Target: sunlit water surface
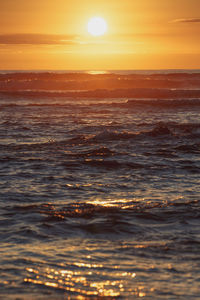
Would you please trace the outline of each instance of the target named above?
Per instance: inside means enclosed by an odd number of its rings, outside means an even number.
[[[0,123],[0,183],[1,207],[0,224],[1,251],[0,299],[57,299],[76,298],[83,299],[105,297],[115,298],[178,299],[198,299],[200,289],[200,208],[199,203],[200,181],[199,177],[200,171],[200,105],[182,105],[180,101],[175,105],[158,105],[154,100],[146,104],[130,102],[125,99],[91,99],[47,98],[5,97],[4,94],[1,98]]]

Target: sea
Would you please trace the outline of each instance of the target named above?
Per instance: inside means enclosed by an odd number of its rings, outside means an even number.
[[[200,70],[61,71],[0,71],[0,271],[0,299],[30,300],[93,299],[200,299]]]

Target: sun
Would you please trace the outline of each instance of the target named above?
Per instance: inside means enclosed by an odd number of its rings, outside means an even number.
[[[100,36],[105,34],[107,30],[107,24],[105,20],[103,18],[99,17],[94,17],[90,19],[87,26],[88,30],[89,33],[94,36]]]

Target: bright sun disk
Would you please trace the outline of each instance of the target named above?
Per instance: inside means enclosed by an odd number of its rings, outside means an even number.
[[[105,20],[103,18],[99,17],[94,17],[90,19],[88,23],[88,31],[91,35],[95,36],[99,36],[104,35],[107,30],[107,24]]]

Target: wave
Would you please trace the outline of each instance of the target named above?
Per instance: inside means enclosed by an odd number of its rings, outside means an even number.
[[[153,71],[144,70],[143,72],[131,71],[132,70],[127,71],[117,70],[119,71],[95,72],[78,72],[80,71],[74,72],[52,72],[48,71],[48,72],[43,71],[39,72],[35,71],[23,72],[12,71],[8,72],[0,72],[0,81],[37,81],[41,80],[48,81],[62,81],[85,80],[83,81],[90,80],[94,80],[99,79],[97,80],[114,79],[138,79],[149,80],[153,79],[155,80],[166,79],[166,81],[171,79],[178,80],[186,80],[194,79],[198,80],[200,76],[200,70],[181,70],[183,71],[177,70],[163,70],[158,71],[158,70]]]
[[[179,98],[183,97],[192,98],[196,98],[200,97],[200,72],[179,72],[175,71],[171,73],[162,72],[164,73],[135,73],[106,72],[103,74],[93,74],[89,72],[76,73],[42,72],[20,72],[0,74],[0,93],[5,95],[6,94],[13,97],[84,97],[93,98],[91,97],[101,98],[105,97],[110,98],[116,97],[119,98],[123,97],[144,98]]]
[[[100,200],[86,203],[85,202],[69,203],[66,205],[43,204],[25,205],[11,206],[5,207],[5,215],[14,218],[16,222],[20,219],[27,218],[28,215],[37,216],[38,223],[38,227],[35,233],[31,231],[31,236],[28,236],[30,232],[22,230],[23,231],[16,232],[16,235],[26,235],[30,238],[38,238],[38,236],[51,238],[52,234],[55,238],[55,230],[57,235],[65,235],[67,231],[71,234],[76,233],[77,229],[88,234],[104,234],[102,235],[123,233],[130,234],[144,234],[152,231],[151,227],[147,228],[148,224],[167,224],[177,223],[184,220],[199,220],[200,213],[198,200],[193,200],[187,201],[182,199],[181,201],[172,201],[165,203],[150,201],[126,200],[120,199],[115,201],[108,200],[101,202]],[[34,222],[34,218],[29,218],[29,223]]]
[[[196,89],[171,89],[149,88],[142,88],[120,89],[107,89],[99,89],[83,91],[48,91],[26,90],[17,90],[19,91],[6,90],[0,91],[0,97],[11,97],[20,98],[18,97],[27,98],[47,98],[58,97],[56,98],[64,97],[76,99],[77,98],[102,98],[122,98],[155,99],[153,100],[162,99],[195,99],[200,100],[200,90]],[[130,99],[129,105],[133,104]],[[143,100],[143,105],[146,102]]]
[[[33,142],[17,144],[16,143],[6,144],[1,143],[0,146],[1,149],[5,148],[19,150],[31,150],[29,151],[40,149],[38,150],[47,149],[63,149],[63,147],[70,146],[86,145],[91,147],[95,145],[98,147],[82,153],[73,153],[72,156],[77,156],[86,158],[92,156],[109,157],[117,155],[117,152],[111,150],[103,143],[114,142],[122,142],[126,141],[129,142],[133,142],[143,140],[148,138],[159,139],[167,138],[175,141],[182,138],[184,143],[188,143],[188,139],[189,140],[193,141],[193,145],[196,138],[197,140],[197,146],[200,136],[200,123],[191,123],[161,122],[149,124],[138,124],[138,128],[146,125],[150,128],[145,130],[131,131],[110,130],[108,129],[100,130],[95,134],[77,134],[74,131],[74,137],[61,140],[54,140],[50,139],[45,142],[37,143]],[[5,123],[10,127],[10,124]]]
[[[191,106],[189,107],[196,106],[200,106],[200,99],[198,98],[194,99],[161,99],[143,100],[139,100],[135,99],[131,100],[127,100],[126,104],[125,102],[120,105],[130,107],[138,105],[147,106],[153,106],[167,108],[171,108],[186,107]]]
[[[106,130],[102,131],[89,139],[90,143],[92,141],[104,142],[103,141],[126,140],[129,140],[138,138],[151,137],[161,137],[165,136],[174,137],[182,137],[180,136],[187,137],[200,137],[200,123],[184,123],[182,124],[173,122],[169,123],[163,122],[159,122],[157,123],[149,124],[147,125],[154,128],[151,128],[153,129],[136,132],[132,132],[126,131],[122,132],[118,131],[114,131]],[[139,126],[141,126],[140,123]]]

